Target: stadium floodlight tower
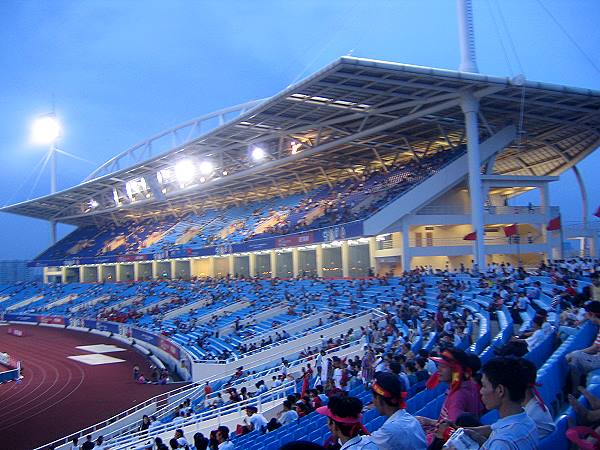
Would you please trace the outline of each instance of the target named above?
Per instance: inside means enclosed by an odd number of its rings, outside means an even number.
[[[50,164],[50,194],[56,193],[57,187],[57,175],[56,158],[57,150],[56,143],[61,135],[62,131],[61,125],[54,112],[39,117],[32,123],[31,134],[32,141],[36,144],[45,145],[49,145],[49,148],[46,161]],[[51,240],[52,244],[56,244],[56,221],[50,220],[51,232]]]
[[[481,161],[479,145],[479,128],[478,123],[479,99],[470,92],[465,92],[462,98],[461,106],[465,119],[467,143],[469,178],[469,188],[472,226],[475,233],[474,250],[474,265],[473,270],[481,270],[485,268],[484,224],[481,172]],[[476,60],[472,5],[471,0],[457,0],[461,62],[458,71],[465,72],[478,73]]]

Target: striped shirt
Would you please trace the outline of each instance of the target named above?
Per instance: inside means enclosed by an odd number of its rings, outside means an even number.
[[[512,415],[502,418],[495,423],[491,425],[492,432],[489,438],[485,441],[480,450],[536,450],[539,446],[539,438],[536,423],[524,412]]]

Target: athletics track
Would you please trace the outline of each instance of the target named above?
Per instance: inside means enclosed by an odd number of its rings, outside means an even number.
[[[108,338],[83,332],[39,326],[17,325],[26,335],[19,337],[7,334],[7,327],[0,326],[0,350],[22,361],[23,378],[19,383],[11,382],[0,385],[0,449],[5,450],[30,450],[111,417],[156,395],[181,386],[181,384],[165,385],[138,385],[132,378],[133,366],[137,364],[146,376],[150,376],[149,361],[126,345]],[[96,344],[113,345],[127,350],[108,354],[125,362],[91,365],[66,358],[70,356],[90,354],[75,347]]]

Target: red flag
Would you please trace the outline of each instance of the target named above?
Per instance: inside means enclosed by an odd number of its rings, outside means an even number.
[[[518,234],[518,228],[517,224],[515,224],[508,226],[504,227],[504,232],[506,237],[509,237]]]
[[[475,241],[476,239],[476,232],[473,232],[468,234],[463,237],[463,240],[470,241]]]
[[[560,215],[550,220],[547,225],[547,231],[551,231],[560,230],[561,228],[561,220]]]
[[[600,205],[597,210],[594,214],[594,216],[598,217],[599,219],[600,217]]]

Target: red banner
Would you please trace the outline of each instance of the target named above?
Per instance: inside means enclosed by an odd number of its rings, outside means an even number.
[[[547,227],[547,231],[551,231],[560,230],[561,228],[561,219],[560,215],[549,221]]]
[[[473,232],[468,234],[463,237],[463,240],[470,241],[475,241],[476,239],[476,232]]]
[[[61,316],[39,316],[39,322],[45,324],[50,324],[65,325],[65,318]]]
[[[305,234],[293,235],[277,238],[275,240],[275,247],[290,247],[311,244],[314,242],[314,233],[307,233]]]
[[[181,358],[180,357],[180,352],[178,347],[174,344],[165,338],[159,337],[159,347],[166,352],[177,359]]]
[[[504,227],[504,232],[506,237],[509,237],[518,234],[518,228],[517,224],[515,224],[508,226]]]
[[[10,327],[9,327],[7,331],[8,331],[8,334],[13,335],[19,337],[23,337],[24,335],[24,334],[22,330]]]

